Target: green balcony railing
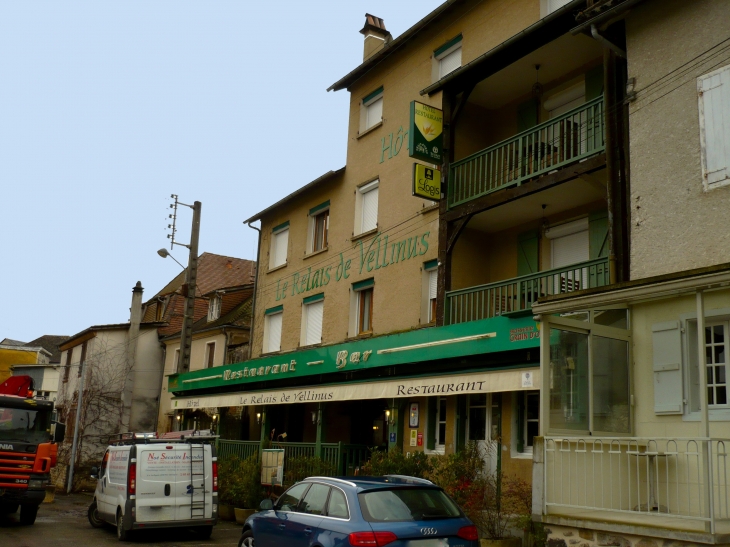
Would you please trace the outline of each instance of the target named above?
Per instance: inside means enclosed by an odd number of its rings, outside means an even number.
[[[499,282],[446,292],[446,324],[455,324],[490,318],[501,315],[518,314],[531,310],[533,303],[542,296],[560,294],[609,284],[609,273],[608,258],[601,258],[564,267],[513,278]]]
[[[604,97],[598,97],[577,108],[451,164],[448,193],[448,207],[454,207],[497,190],[520,184],[527,180],[595,154],[605,149],[604,130]]]

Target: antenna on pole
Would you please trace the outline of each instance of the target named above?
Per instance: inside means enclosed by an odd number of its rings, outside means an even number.
[[[170,198],[174,199],[174,203],[170,204],[170,208],[174,210],[170,215],[169,213],[169,218],[172,219],[172,224],[168,224],[168,229],[171,229],[171,233],[167,235],[167,238],[171,240],[171,250],[174,248],[176,231],[177,231],[176,224],[178,203],[178,195],[174,194],[171,194]]]

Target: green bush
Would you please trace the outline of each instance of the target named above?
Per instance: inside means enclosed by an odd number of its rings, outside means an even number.
[[[261,474],[258,453],[255,453],[248,458],[243,460],[235,456],[219,461],[218,470],[219,492],[219,503],[234,506],[240,508],[258,508],[260,501],[267,495],[260,482]]]
[[[312,476],[333,476],[337,474],[336,465],[314,456],[289,457],[285,462],[284,471],[284,485],[289,486],[306,478]]]
[[[430,472],[431,467],[429,457],[425,454],[421,452],[413,452],[408,458],[399,448],[394,448],[387,451],[372,449],[370,460],[361,466],[360,474],[366,476],[401,475],[405,475],[423,478]]]

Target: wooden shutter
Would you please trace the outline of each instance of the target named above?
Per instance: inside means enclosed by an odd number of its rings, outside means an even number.
[[[608,220],[606,211],[600,211],[589,215],[589,256],[590,260],[607,257],[608,255]]]
[[[268,322],[267,327],[268,332],[267,335],[267,344],[266,351],[269,352],[279,351],[281,344],[281,334],[283,313],[279,313],[275,314],[269,315],[267,317]]]
[[[434,450],[436,446],[436,433],[438,416],[437,415],[437,407],[438,397],[429,397],[428,400],[427,425],[427,433],[426,448],[430,450]]]
[[[366,232],[375,229],[377,226],[378,204],[378,187],[376,187],[367,191],[362,194],[362,215],[361,232]]]
[[[700,130],[703,174],[705,185],[709,187],[716,185],[722,185],[730,183],[730,65],[719,70],[698,78]]]
[[[439,61],[439,78],[442,78],[446,75],[461,67],[462,61],[462,50],[460,46],[459,48],[441,58]]]
[[[680,325],[678,321],[670,321],[652,325],[653,351],[654,392],[654,410],[656,414],[682,414],[684,400],[683,396],[682,359],[682,353]]]
[[[518,235],[518,248],[517,271],[517,276],[528,275],[539,271],[538,249],[539,247],[539,235],[538,231],[531,231]]]
[[[537,115],[538,109],[538,104],[537,99],[532,99],[518,106],[517,114],[518,118],[518,132],[525,131],[537,125],[538,121]]]
[[[322,340],[323,305],[324,301],[321,300],[307,305],[306,308],[306,336],[305,343],[306,345],[319,344]]]

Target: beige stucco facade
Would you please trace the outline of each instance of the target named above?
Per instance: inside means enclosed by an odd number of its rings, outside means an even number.
[[[726,228],[730,220],[730,185],[705,191],[702,173],[697,78],[729,64],[730,60],[715,46],[730,34],[730,18],[725,0],[699,0],[692,2],[668,0],[644,2],[635,9],[626,20],[628,76],[636,79],[637,98],[630,106],[631,194],[631,279],[640,278],[726,262],[730,251],[730,233]]]

